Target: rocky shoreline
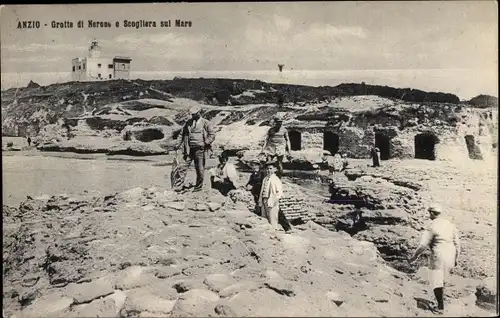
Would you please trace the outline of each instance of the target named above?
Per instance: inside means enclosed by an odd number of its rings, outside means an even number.
[[[241,196],[224,197],[215,192],[177,194],[168,190],[156,188],[135,188],[128,191],[101,196],[82,195],[28,198],[17,208],[4,206],[4,313],[6,317],[58,316],[63,317],[104,316],[108,317],[157,316],[259,316],[278,315],[367,316],[428,315],[425,309],[420,309],[415,299],[433,299],[427,292],[425,267],[410,276],[389,266],[373,243],[359,240],[343,231],[330,231],[312,221],[296,226],[294,233],[273,232],[265,221],[248,210],[248,202]],[[490,280],[483,281],[453,275],[447,294],[450,310],[462,316],[490,315],[496,294]]]

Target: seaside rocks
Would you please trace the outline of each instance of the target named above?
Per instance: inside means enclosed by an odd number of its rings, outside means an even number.
[[[495,310],[497,305],[497,297],[498,299],[497,290],[497,281],[493,276],[482,281],[476,288],[476,292],[475,294],[477,299],[475,304],[485,309],[491,310]]]

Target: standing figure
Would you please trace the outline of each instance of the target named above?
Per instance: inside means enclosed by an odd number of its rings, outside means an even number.
[[[341,171],[347,170],[345,169],[348,167],[349,163],[347,159],[347,155],[345,153],[343,154],[342,155],[342,169]]]
[[[277,115],[273,117],[274,124],[268,131],[267,136],[262,151],[267,157],[267,160],[272,160],[276,159],[278,167],[277,175],[281,178],[283,171],[283,160],[285,155],[290,156],[290,143],[287,129],[283,125],[283,120],[281,116]]]
[[[260,207],[259,202],[260,194],[262,186],[262,183],[266,175],[265,160],[261,160],[254,164],[252,173],[246,185],[246,189],[250,191],[253,197],[256,206],[255,210],[256,214],[261,215]]]
[[[31,144],[31,139],[28,135],[27,140],[28,146],[32,145]]]
[[[267,161],[266,164],[266,175],[262,183],[261,193],[260,194],[259,203],[262,214],[263,217],[267,218],[272,227],[276,230],[278,230],[278,222],[280,206],[280,200],[283,194],[283,186],[281,180],[276,176],[275,171],[276,173],[275,163]]]
[[[219,164],[215,168],[210,169],[210,173],[211,187],[220,191],[222,195],[226,196],[230,191],[236,189],[237,185],[238,175],[234,164],[228,162],[228,155],[224,152],[219,155]]]
[[[435,309],[438,314],[443,314],[444,308],[444,303],[443,299],[444,293],[444,280],[454,266],[456,266],[460,250],[459,234],[457,228],[448,220],[441,216],[442,212],[441,208],[437,205],[431,205],[428,210],[431,221],[429,226],[422,236],[419,246],[409,261],[411,263],[417,259],[419,255],[429,247],[431,251],[429,262],[429,281],[434,293],[437,303],[437,308]]]
[[[343,167],[343,161],[340,153],[338,151],[333,157],[333,170],[334,172],[338,172],[342,171]]]
[[[214,130],[209,120],[205,119],[201,116],[201,109],[197,107],[190,108],[191,117],[185,124],[182,129],[181,139],[179,144],[176,147],[176,151],[182,146],[183,156],[188,168],[193,160],[196,172],[196,181],[194,191],[201,191],[204,183],[204,171],[206,158],[205,153],[207,150],[211,149],[211,145],[215,138]]]
[[[374,146],[371,150],[371,156],[373,164],[373,167],[380,167],[380,152],[379,148],[378,148]]]

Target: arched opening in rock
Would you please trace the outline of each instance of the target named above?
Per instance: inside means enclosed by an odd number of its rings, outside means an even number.
[[[469,158],[472,159],[482,160],[483,158],[480,150],[475,141],[475,139],[473,135],[466,135],[465,138],[465,140],[468,152]]]
[[[323,150],[325,150],[330,151],[332,155],[336,153],[339,149],[339,136],[336,134],[330,131],[325,131],[323,137]]]
[[[436,160],[435,151],[435,144],[437,143],[437,139],[435,135],[428,133],[423,133],[415,136],[415,158],[418,159]]]
[[[290,145],[291,149],[289,150],[296,151],[301,150],[301,133],[298,131],[293,130],[288,133],[290,141]]]
[[[134,137],[138,140],[144,142],[149,142],[155,140],[163,139],[164,138],[164,134],[163,133],[160,129],[149,128],[142,130],[133,132]]]
[[[380,151],[380,159],[383,160],[388,160],[390,157],[390,141],[389,137],[383,134],[377,133],[375,135],[375,147],[377,147]]]

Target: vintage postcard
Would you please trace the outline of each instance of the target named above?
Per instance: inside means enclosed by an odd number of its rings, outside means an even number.
[[[497,1],[345,1],[320,2],[9,5],[0,7],[2,155],[3,195],[3,317],[353,316],[419,316],[497,316],[498,7]]]

